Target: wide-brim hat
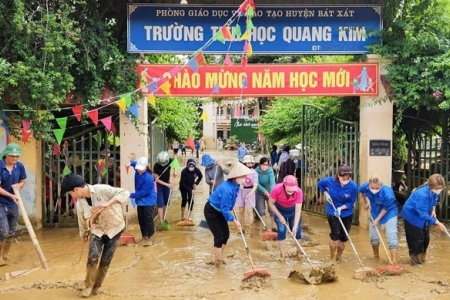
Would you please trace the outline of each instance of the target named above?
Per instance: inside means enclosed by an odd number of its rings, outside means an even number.
[[[229,179],[234,178],[245,176],[251,174],[252,174],[253,170],[240,163],[237,163],[231,170],[227,176]]]
[[[21,147],[18,144],[14,143],[9,143],[6,147],[1,154],[1,158],[2,157],[6,155],[13,156],[22,156],[23,154]]]

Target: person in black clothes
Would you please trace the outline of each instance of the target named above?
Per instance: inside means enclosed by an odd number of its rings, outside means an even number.
[[[193,192],[201,181],[203,176],[200,170],[196,167],[196,163],[195,159],[191,158],[187,162],[187,166],[181,171],[180,182],[179,188],[181,193],[182,198],[181,209],[181,219],[185,221],[185,208],[188,203],[191,213],[194,205],[193,198]]]

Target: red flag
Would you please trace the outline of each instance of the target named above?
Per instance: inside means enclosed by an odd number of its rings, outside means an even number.
[[[60,146],[56,143],[54,143],[53,150],[53,156],[57,155],[60,151],[61,150]]]
[[[81,119],[81,118],[83,110],[83,106],[74,106],[76,107],[72,107],[72,111],[74,114],[76,118],[80,123]]]
[[[22,138],[24,143],[27,143],[30,136],[31,136],[32,132],[31,130],[23,129],[22,130]]]
[[[243,55],[241,61],[241,65],[246,66],[248,62],[248,58],[247,55]]]
[[[225,26],[221,28],[221,31],[225,39],[231,41],[232,39],[232,37],[230,29],[228,26]]]
[[[89,111],[88,110],[87,114],[89,117],[97,127],[98,123],[98,111],[96,108],[95,110]]]
[[[195,57],[195,58],[198,63],[198,64],[202,65],[206,65],[206,63],[204,59],[204,56],[202,51],[199,51]]]

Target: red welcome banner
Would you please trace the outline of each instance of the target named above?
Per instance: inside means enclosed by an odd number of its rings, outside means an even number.
[[[175,65],[140,65],[137,69],[141,81],[139,85],[144,96],[154,92],[155,96],[194,97],[227,97],[272,96],[363,96],[378,95],[379,75],[379,63],[348,63],[346,64],[255,64],[226,66],[220,65],[199,65],[192,69],[187,65],[183,67]]]

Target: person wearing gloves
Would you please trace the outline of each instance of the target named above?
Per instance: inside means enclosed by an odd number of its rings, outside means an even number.
[[[379,258],[379,249],[380,239],[375,228],[376,226],[379,230],[382,224],[385,224],[387,237],[390,253],[391,260],[395,265],[397,262],[397,252],[398,246],[397,225],[398,205],[392,188],[383,184],[380,175],[372,175],[366,183],[361,184],[359,191],[363,197],[363,206],[370,211],[373,221],[369,227],[370,239],[373,248],[374,258]]]
[[[345,165],[340,165],[335,176],[325,177],[318,182],[318,187],[325,197],[327,201],[326,208],[327,217],[330,230],[330,239],[329,243],[331,260],[337,262],[341,261],[345,246],[348,239],[340,223],[339,219],[340,217],[348,233],[350,231],[353,215],[353,207],[357,199],[358,191],[357,184],[352,180],[353,172],[349,166]]]
[[[277,183],[281,183],[287,175],[292,175],[295,177],[298,161],[300,154],[299,150],[295,149],[291,150],[290,150],[289,154],[288,159],[287,159],[279,165],[279,174],[278,178]]]
[[[23,155],[22,150],[18,144],[14,143],[9,143],[0,156],[0,266],[6,265],[6,261],[10,260],[8,253],[9,254],[16,228],[19,215],[19,209],[17,204],[19,200],[15,194],[14,189],[20,189],[25,185],[26,173],[24,164],[19,161],[19,157]]]
[[[275,185],[275,180],[274,171],[269,165],[269,159],[266,157],[262,157],[259,162],[260,165],[255,170],[258,175],[258,182],[256,194],[256,208],[261,217],[264,218],[266,209],[266,204],[268,204],[270,193]],[[275,226],[274,215],[269,206],[268,211],[270,218],[271,223],[270,228],[275,232],[277,231]]]
[[[275,185],[270,194],[269,205],[275,216],[275,221],[277,224],[277,238],[281,257],[281,261],[285,261],[285,242],[287,231],[286,226],[289,226],[290,229],[295,238],[300,242],[302,237],[301,228],[301,216],[303,197],[303,192],[298,186],[297,180],[293,175],[289,175],[284,178],[282,183]],[[301,257],[301,249],[297,247],[297,256]]]
[[[72,198],[77,199],[76,206],[80,236],[87,242],[89,239],[89,247],[85,282],[80,294],[83,297],[90,297],[91,294],[96,295],[103,282],[112,259],[119,242],[120,237],[125,225],[122,209],[122,205],[128,201],[130,194],[127,190],[110,186],[105,184],[88,185],[82,176],[72,173],[64,177],[61,183],[61,198],[68,192]]]
[[[193,193],[198,185],[202,181],[203,176],[200,170],[196,166],[196,162],[194,158],[189,158],[186,166],[181,172],[179,187],[181,194],[182,198],[181,207],[181,219],[185,221],[185,212],[186,204],[190,208],[190,212],[192,212],[194,203],[193,200]]]
[[[223,262],[223,255],[225,247],[230,236],[230,232],[228,222],[234,222],[237,227],[241,230],[241,224],[234,216],[233,211],[236,201],[237,196],[239,192],[240,186],[244,181],[247,175],[251,174],[252,170],[240,163],[237,163],[231,170],[226,181],[219,186],[217,188],[209,197],[204,207],[204,215],[209,228],[213,235],[214,239],[214,244],[213,242],[215,261],[214,263],[217,268],[221,266]]]
[[[253,156],[249,155],[245,155],[242,162],[246,166],[253,171],[248,175],[246,177],[244,181],[240,186],[240,190],[238,196],[236,200],[236,206],[238,209],[238,219],[244,227],[246,218],[250,235],[252,232],[252,226],[254,222],[253,207],[256,206],[255,199],[255,193],[257,189],[258,183],[258,175],[253,168],[254,164],[254,160]]]
[[[209,195],[225,180],[224,175],[229,175],[229,170],[218,160],[213,159],[209,154],[203,154],[202,159],[201,166],[205,168],[205,181],[209,186]]]
[[[142,237],[140,244],[145,247],[153,245],[152,236],[155,234],[153,218],[157,195],[155,190],[154,179],[148,164],[148,159],[145,157],[141,157],[136,161],[132,161],[128,164],[136,170],[134,178],[135,188],[135,192],[129,196],[134,199],[137,207],[137,215]]]
[[[427,181],[427,182],[413,191],[405,203],[401,212],[404,219],[404,224],[407,242],[409,250],[410,261],[411,265],[420,265],[424,263],[426,259],[426,255],[430,240],[429,225],[435,225],[443,232],[447,231],[445,225],[438,221],[436,217],[436,205],[441,192],[445,187],[445,181],[442,175],[438,174],[432,174]]]

